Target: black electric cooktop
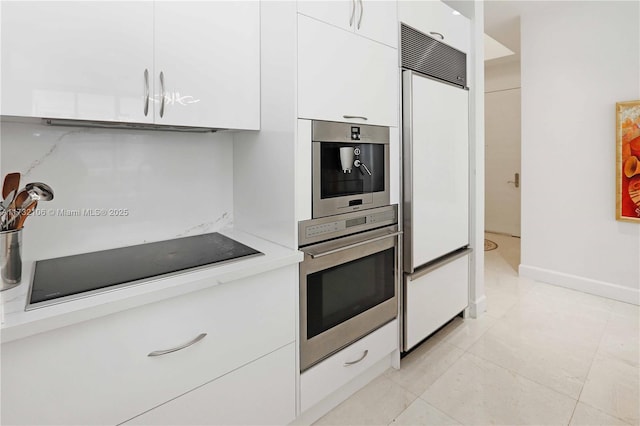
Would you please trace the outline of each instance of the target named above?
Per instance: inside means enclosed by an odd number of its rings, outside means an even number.
[[[82,297],[119,287],[135,284],[160,276],[236,259],[264,254],[219,233],[207,234],[96,252],[37,261],[36,263],[26,310],[28,310]]]

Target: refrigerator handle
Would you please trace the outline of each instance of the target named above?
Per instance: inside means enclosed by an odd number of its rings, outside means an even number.
[[[472,252],[472,248],[466,248],[454,253],[443,259],[438,260],[431,264],[425,267],[423,267],[408,275],[412,280],[416,280],[421,277],[428,274],[433,271],[442,267],[458,259],[468,255]]]
[[[403,213],[402,217],[405,234],[403,238],[403,267],[404,271],[413,271],[412,256],[407,254],[411,253],[412,243],[412,227],[411,223],[413,215],[413,204],[411,198],[413,191],[413,182],[411,178],[413,171],[413,166],[412,162],[413,156],[413,110],[413,72],[409,70],[402,70],[402,172],[403,176],[402,183],[402,192],[401,196],[404,200]]]

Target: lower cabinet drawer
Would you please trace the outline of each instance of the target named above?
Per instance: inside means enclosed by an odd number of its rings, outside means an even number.
[[[297,281],[297,266],[293,265],[260,275],[216,286],[160,302],[154,303],[4,344],[1,348],[1,424],[118,424],[206,383],[295,341],[295,320]],[[179,347],[203,333],[208,334],[203,339],[184,349],[158,356],[148,356],[151,352]]]
[[[398,320],[394,320],[361,339],[301,374],[300,392],[301,396],[301,411],[303,412],[312,407],[334,391],[346,384],[398,348]]]
[[[290,423],[295,417],[295,344],[292,343],[255,361],[141,415],[124,424],[128,425],[284,425]]]
[[[438,266],[434,266],[433,270],[423,275],[419,273],[405,277],[405,350],[408,350],[427,337],[468,306],[469,292],[469,255],[464,256]]]

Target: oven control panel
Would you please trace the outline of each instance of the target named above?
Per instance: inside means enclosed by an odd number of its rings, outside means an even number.
[[[320,235],[326,234],[330,234],[345,229],[345,225],[344,221],[338,221],[329,223],[317,225],[312,225],[306,228],[305,236],[308,238]]]
[[[313,243],[343,236],[388,225],[392,225],[397,223],[397,205],[392,205],[363,211],[355,212],[334,216],[304,221],[299,222],[299,246],[302,246]]]

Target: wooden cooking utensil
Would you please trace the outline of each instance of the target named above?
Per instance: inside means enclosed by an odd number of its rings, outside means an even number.
[[[2,189],[2,196],[5,200],[11,192],[15,190],[17,194],[19,187],[21,174],[17,172],[13,172],[15,173],[10,173],[5,176]]]
[[[12,202],[9,207],[8,214],[6,221],[2,226],[11,229],[16,229],[15,227],[19,218],[22,213],[22,209],[24,209],[29,206],[30,202],[29,201],[30,198],[28,192],[22,189],[14,198]],[[25,202],[27,205],[25,206]]]
[[[18,230],[22,229],[27,218],[35,209],[37,205],[37,201],[34,201],[26,207],[20,214],[20,215],[17,220],[13,229]]]
[[[9,207],[12,209],[18,209],[22,208],[26,200],[30,198],[28,192],[25,190],[21,190],[23,191],[18,192],[14,199],[13,204]]]

